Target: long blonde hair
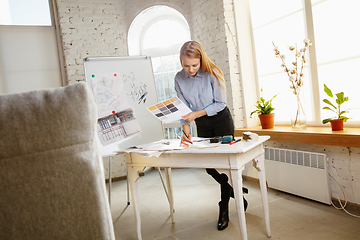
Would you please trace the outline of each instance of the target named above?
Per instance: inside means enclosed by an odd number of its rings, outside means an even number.
[[[225,83],[225,82],[223,74],[220,68],[215,65],[209,58],[205,52],[205,51],[199,42],[195,41],[189,41],[185,43],[184,43],[180,50],[180,61],[182,66],[182,56],[186,56],[190,58],[196,58],[200,59],[200,66],[202,71],[211,73],[212,74],[214,80],[214,74],[220,85],[222,90],[226,90]]]

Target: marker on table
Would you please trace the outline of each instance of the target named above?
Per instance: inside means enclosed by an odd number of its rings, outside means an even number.
[[[186,137],[187,138],[190,140],[186,133],[185,133],[183,129],[182,131]],[[192,140],[190,143],[193,144]]]
[[[243,139],[239,139],[235,141],[233,141],[229,144],[232,145],[242,140]]]

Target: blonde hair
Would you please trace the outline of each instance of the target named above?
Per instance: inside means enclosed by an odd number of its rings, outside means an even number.
[[[182,56],[186,56],[190,58],[196,58],[200,59],[200,67],[203,72],[210,72],[215,82],[214,75],[215,75],[221,87],[221,89],[225,90],[225,82],[223,74],[220,68],[215,65],[209,58],[206,54],[205,51],[199,42],[195,41],[189,41],[185,43],[184,43],[180,50],[180,61],[182,66]]]

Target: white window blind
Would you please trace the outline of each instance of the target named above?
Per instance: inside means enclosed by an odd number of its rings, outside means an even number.
[[[23,25],[30,26],[51,26],[52,24],[50,11],[49,4],[49,0],[0,0],[0,25],[18,25],[25,26]]]
[[[11,26],[0,26],[0,93],[15,93],[62,86],[60,71],[55,32],[54,27],[33,27]]]

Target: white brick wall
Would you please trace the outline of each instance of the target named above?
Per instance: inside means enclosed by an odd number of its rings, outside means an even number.
[[[115,56],[127,55],[127,50],[126,35],[127,31],[126,27],[123,23],[125,14],[120,2],[107,0],[80,0],[76,1],[68,0],[57,0],[57,5],[61,36],[64,54],[64,58],[68,84],[76,83],[76,81],[85,81],[84,75],[83,58],[90,56]]]
[[[190,1],[178,1],[174,0],[160,1],[152,0],[146,1],[142,0],[124,1],[98,0],[57,0],[57,4],[61,35],[64,54],[65,70],[67,77],[67,84],[72,84],[78,81],[84,81],[83,58],[90,56],[124,56],[128,55],[127,44],[127,34],[131,23],[137,14],[149,7],[153,6],[157,4],[167,5],[174,8],[179,11],[190,21]]]
[[[243,108],[241,83],[240,79],[239,56],[238,57],[239,51],[237,44],[235,22],[234,11],[233,0],[224,0],[225,29],[227,39],[226,42],[228,54],[229,72],[227,78],[231,83],[227,90],[228,90],[229,99],[232,100],[228,104],[232,111],[234,118],[234,123],[236,128],[244,127],[244,113]]]
[[[223,71],[227,86],[228,105],[234,117],[235,127],[244,127],[243,122],[243,116],[240,79],[239,78],[239,74],[238,51],[235,36],[235,26],[232,0],[205,0],[201,1],[191,1],[192,25],[192,38],[200,42],[203,46],[210,59]]]

